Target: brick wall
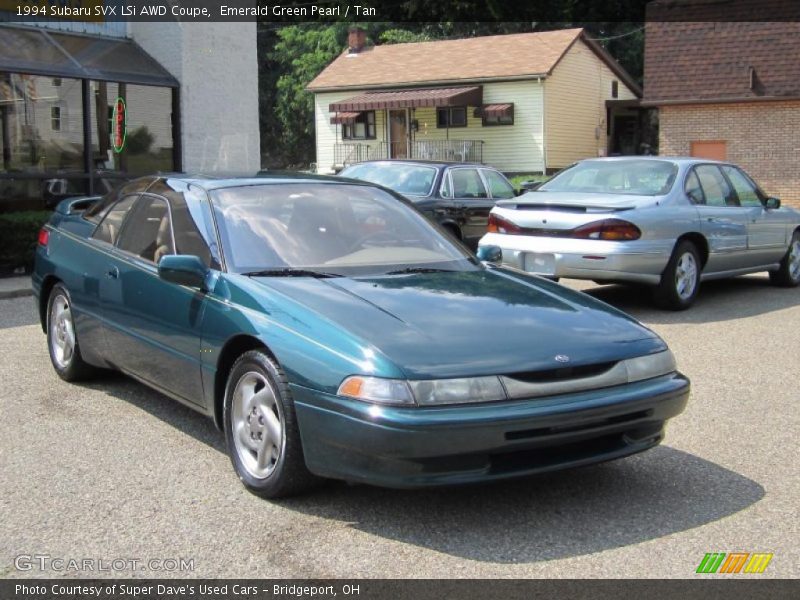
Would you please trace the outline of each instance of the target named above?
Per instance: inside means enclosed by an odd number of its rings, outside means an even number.
[[[718,140],[727,142],[727,160],[740,165],[757,181],[767,194],[778,197],[787,204],[800,208],[800,101],[762,102],[701,105],[662,106],[659,110],[659,153],[666,156],[689,156],[691,141]]]

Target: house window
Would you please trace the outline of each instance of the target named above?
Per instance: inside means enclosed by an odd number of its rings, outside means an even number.
[[[619,87],[618,82],[617,80],[613,80],[611,84],[611,94],[612,98],[618,98],[619,92]]]
[[[54,131],[61,131],[61,107],[53,106],[51,109],[51,129]]]
[[[437,109],[437,128],[467,127],[466,107],[446,107]]]
[[[353,123],[343,125],[343,131],[342,135],[343,139],[376,139],[375,111],[367,111],[359,114]]]
[[[53,78],[52,81],[52,86],[55,87],[59,87],[61,86],[62,82],[61,78]]]
[[[485,115],[482,116],[482,126],[491,126],[514,125],[514,111],[513,106],[503,114]]]

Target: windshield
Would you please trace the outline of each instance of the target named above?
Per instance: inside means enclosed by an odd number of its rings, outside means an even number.
[[[350,184],[289,183],[243,186],[212,191],[211,195],[229,271],[243,273],[267,271],[271,275],[288,273],[287,269],[301,269],[328,274],[350,275],[387,273],[405,269],[471,270],[476,268],[474,258],[443,235],[424,217],[404,202],[384,191],[373,187]]]
[[[362,163],[344,169],[339,175],[382,185],[404,195],[427,196],[431,193],[436,177],[437,169],[432,167],[400,163],[381,162],[377,163]]]
[[[673,163],[657,160],[621,160],[599,161],[594,160],[578,163],[564,170],[549,181],[539,187],[537,191],[558,192],[603,193],[654,196],[667,194],[673,185],[679,167]]]

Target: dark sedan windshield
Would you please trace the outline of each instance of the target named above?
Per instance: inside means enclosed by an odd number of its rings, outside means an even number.
[[[347,184],[290,183],[255,185],[219,189],[211,192],[229,271],[241,273],[261,272],[266,275],[302,274],[299,269],[326,275],[337,274],[349,275],[397,272],[401,270],[470,270],[476,268],[473,258],[438,232],[422,215],[385,191],[373,187]]]
[[[537,191],[589,193],[605,193],[653,196],[667,194],[674,183],[678,168],[674,163],[660,160],[643,160],[642,159],[600,161],[592,160],[578,163],[564,170],[546,183],[539,187]]]
[[[382,185],[404,195],[421,196],[427,196],[431,193],[437,173],[437,169],[433,167],[402,163],[378,162],[376,163],[362,163],[344,169],[339,175]]]

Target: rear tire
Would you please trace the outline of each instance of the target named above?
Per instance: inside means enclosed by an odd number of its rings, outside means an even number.
[[[770,281],[774,285],[782,287],[797,287],[800,283],[800,231],[795,231],[793,235],[788,249],[781,262],[778,270],[769,272]]]
[[[700,277],[702,269],[699,253],[695,245],[687,240],[683,240],[676,247],[661,277],[661,281],[654,289],[654,301],[660,308],[678,311],[687,309],[695,302],[700,285]]]
[[[82,357],[75,327],[70,294],[64,285],[59,283],[52,288],[48,301],[47,310],[47,340],[50,359],[55,371],[62,380],[73,382],[89,379],[96,372],[95,368],[84,361]]]
[[[255,495],[268,498],[286,497],[303,492],[321,481],[307,470],[293,402],[286,376],[277,364],[262,350],[252,350],[242,355],[233,365],[226,385],[224,409],[224,425],[227,447],[234,469],[245,487]]]

